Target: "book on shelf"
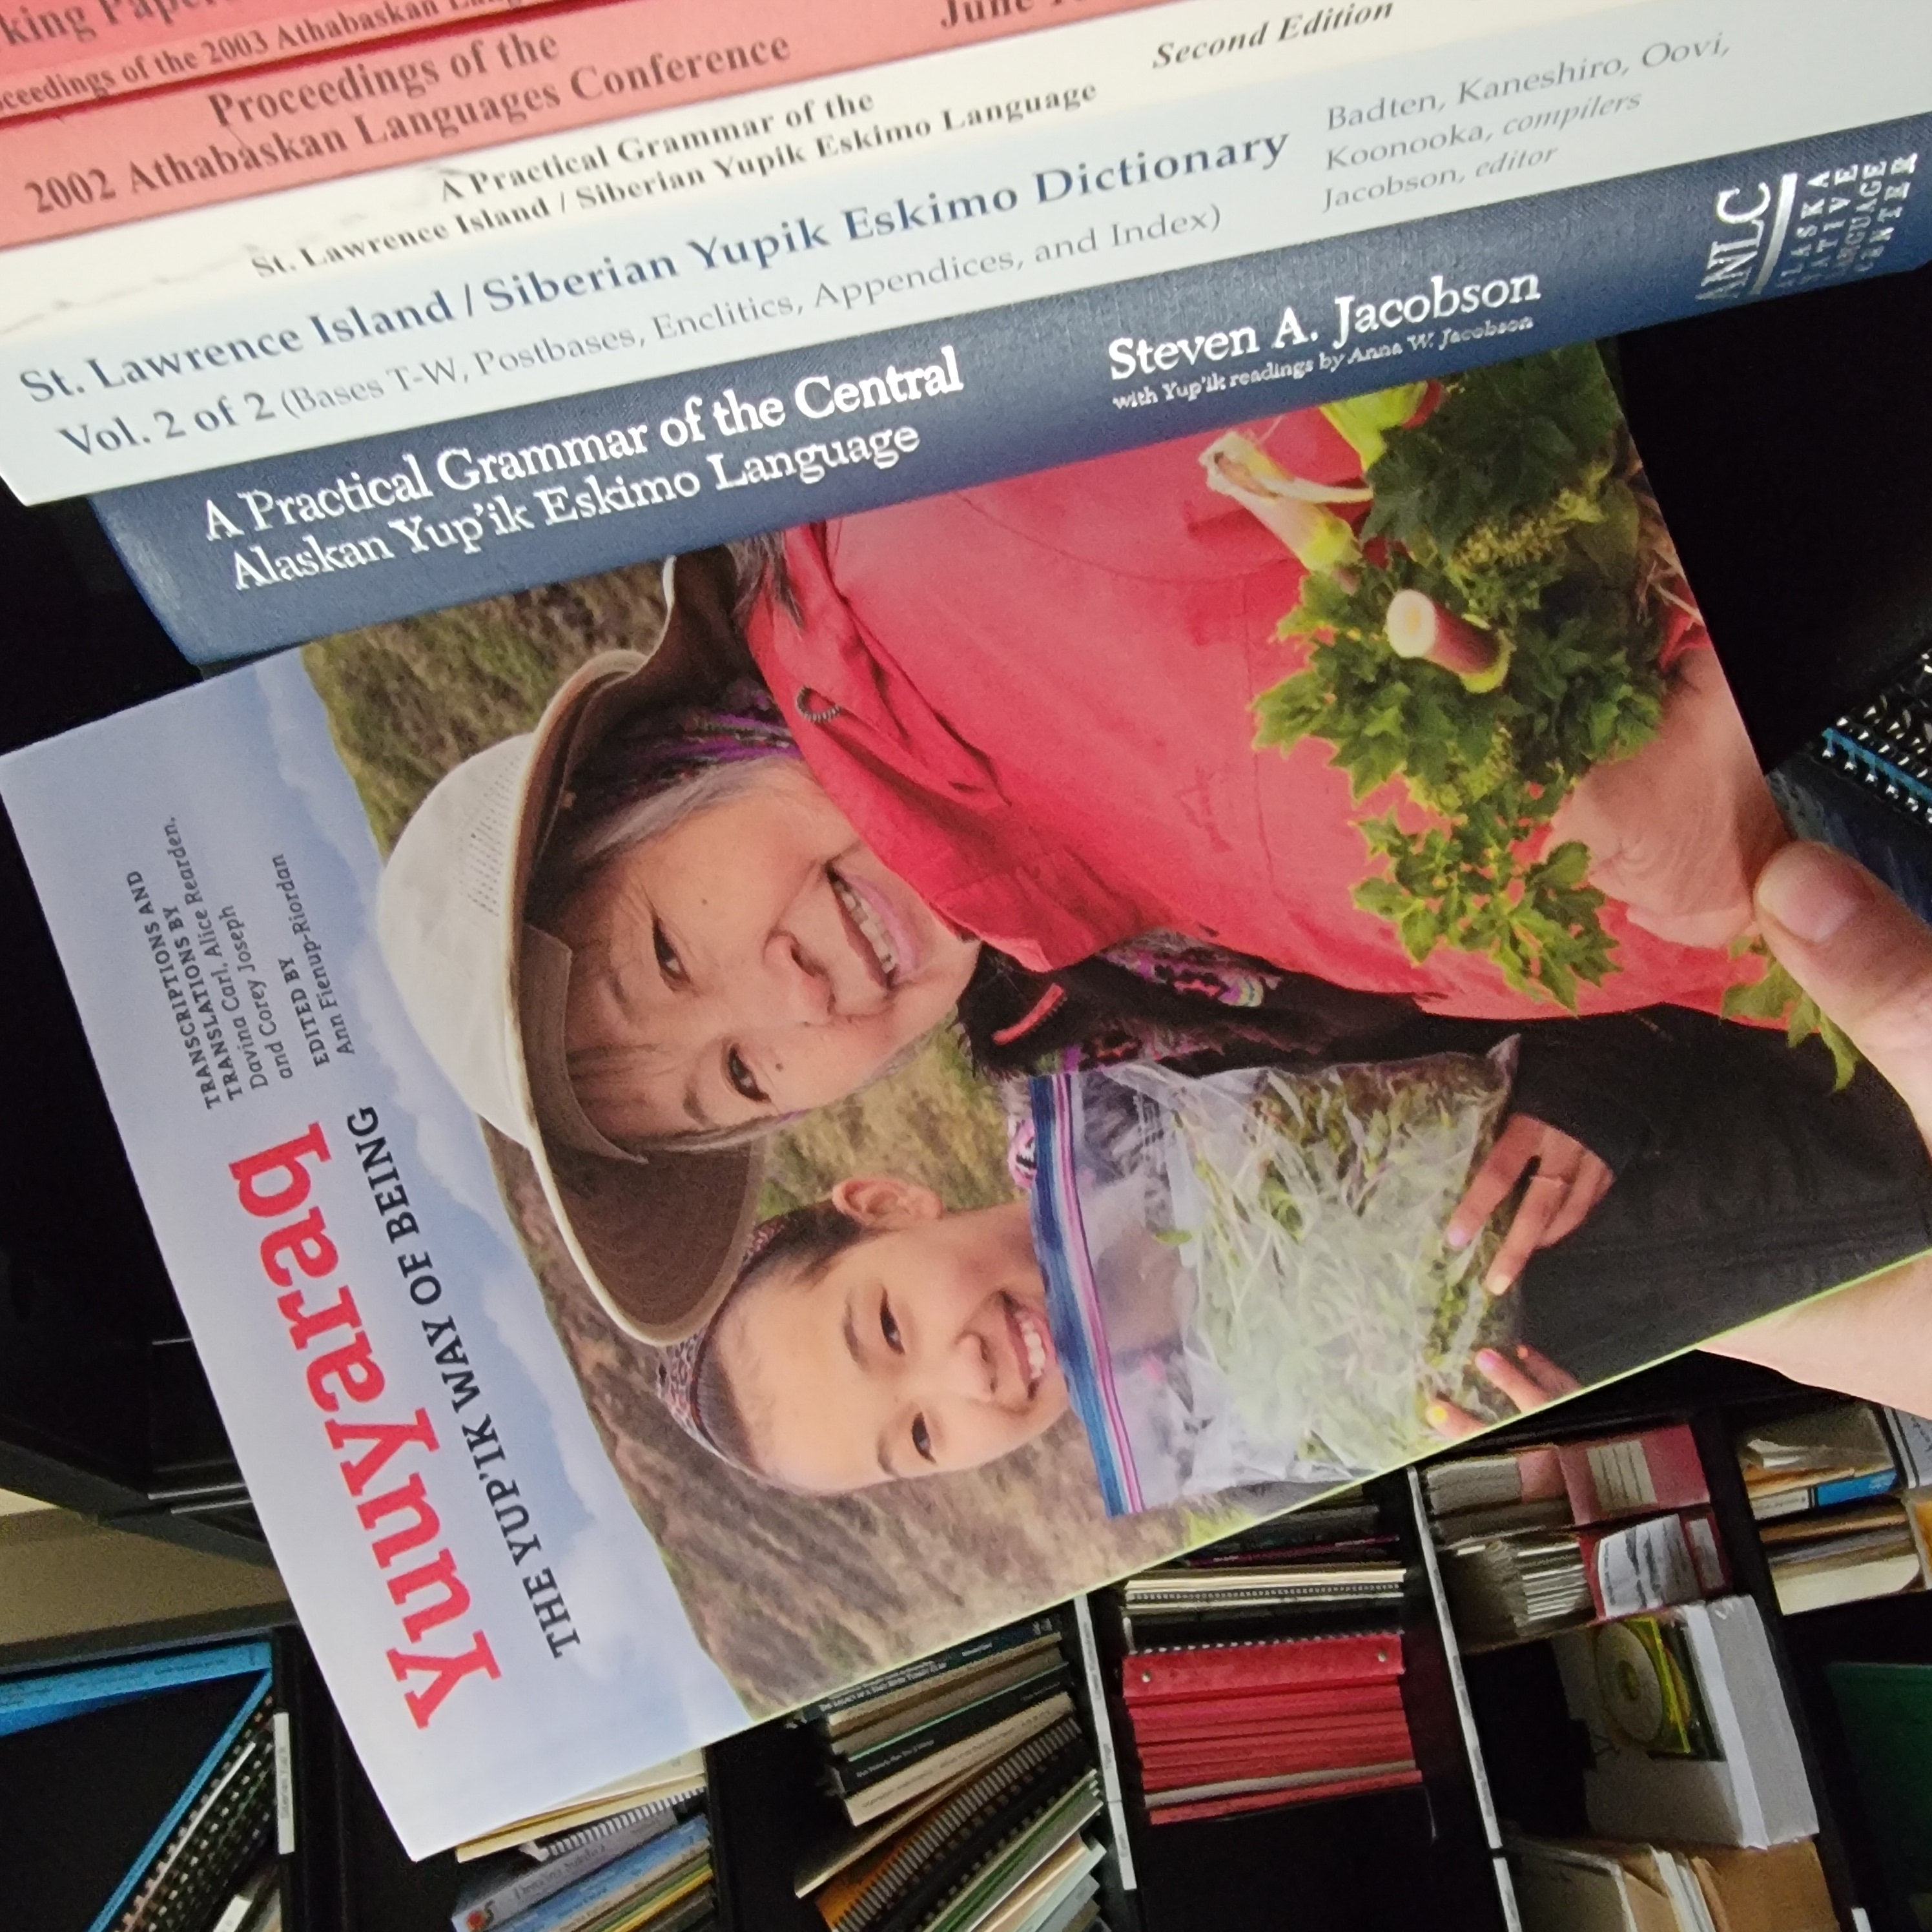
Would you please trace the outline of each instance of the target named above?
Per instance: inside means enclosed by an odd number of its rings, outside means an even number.
[[[1808,1838],[1766,1850],[1690,1844],[1550,1839],[1513,1834],[1507,1841],[1516,1897],[1526,1932],[1832,1932],[1839,1924],[1814,1841]]]
[[[35,1669],[0,1682],[0,1778],[8,1794],[7,1917],[20,1924],[69,1926],[76,1932],[206,1932],[220,1918],[258,1918],[279,1902],[281,1870],[274,1837],[279,1798],[286,1802],[274,1741],[288,1720],[274,1706],[274,1653],[268,1642],[253,1640],[164,1650],[99,1663]]]
[[[1492,1519],[1488,1513],[1549,1504],[1563,1511],[1560,1518],[1538,1514],[1535,1521],[1560,1520],[1577,1527],[1653,1509],[1708,1504],[1709,1492],[1691,1431],[1687,1424],[1673,1423],[1620,1436],[1533,1445],[1496,1454],[1471,1454],[1445,1459],[1424,1472],[1423,1481],[1440,1540],[1514,1526],[1506,1516]]]
[[[1708,1510],[1684,1510],[1585,1528],[1537,1528],[1464,1538],[1445,1546],[1442,1570],[1459,1628],[1471,1645],[1508,1644],[1548,1636],[1560,1630],[1705,1598],[1723,1591],[1729,1580],[1727,1566]]]
[[[1904,1498],[1888,1498],[1872,1504],[1832,1510],[1765,1526],[1762,1540],[1780,1609],[1787,1615],[1922,1587],[1922,1555],[1910,1509]]]
[[[440,0],[402,0],[393,8],[359,11],[310,0],[226,0],[218,28],[212,28],[203,9],[120,5],[107,0],[98,5],[27,10],[14,16],[11,34],[0,41],[0,122],[60,114],[189,81],[228,76],[320,51],[340,53],[415,32],[452,17],[457,10]],[[470,23],[515,9],[524,0],[466,0],[460,14]]]
[[[262,1864],[236,1888],[209,1932],[280,1932],[282,1904],[279,1867],[272,1858]]]
[[[1919,1250],[1932,1163],[1898,1096],[1785,1022],[1789,999],[1737,938],[1773,808],[1598,354],[1586,344],[1062,465],[1048,413],[1027,476],[934,496],[908,467],[892,506],[331,638],[9,756],[0,784],[134,1168],[259,1514],[353,1742],[406,1848],[499,1850],[690,1790],[691,1771],[640,1774],[767,1715],[818,1706],[883,1670],[939,1748],[857,1792],[860,1822],[965,1774],[1057,1720],[1066,1691],[956,1737],[945,1670],[1000,1670],[998,1644],[934,1667],[916,1661],[1184,1552],[1203,1520],[1240,1530],[1434,1448],[1437,1403],[1497,1418],[1476,1352],[1620,1334],[1619,1372],[1819,1288]],[[1285,1531],[1130,1592],[1136,1643],[1384,1626],[1400,1607],[1400,1562],[1350,1502],[1322,1541]],[[1525,1116],[1599,1148],[1617,1184],[1502,1298],[1482,1286],[1502,1230],[1451,1246],[1454,1205]],[[1633,1525],[1679,1514],[1664,1437],[1613,1456]],[[1606,862],[1658,812],[1728,827],[1635,880]],[[1423,824],[1456,830],[1461,893],[1515,880],[1472,926],[1429,881]],[[986,1384],[902,1383],[949,1336]],[[1178,758],[1206,789],[1177,801]]]
[[[923,1696],[905,1693],[848,1712],[826,1722],[825,1731],[841,1754],[850,1758],[866,1753],[916,1725],[926,1725],[968,1712],[983,1712],[992,1698],[1047,1679],[1065,1669],[1054,1640],[1038,1639],[1016,1648],[1007,1659],[996,1660],[933,1680]]]
[[[1842,1400],[1754,1423],[1737,1432],[1736,1452],[1780,1608],[1789,1614],[1923,1587],[1927,1570],[1921,1518],[1928,1492],[1912,1485],[1916,1467],[1900,1443],[1908,1442],[1916,1419],[1862,1402]]]
[[[671,1832],[680,1823],[676,1809],[640,1806],[567,1834],[543,1846],[544,1856],[537,1859],[521,1849],[502,1853],[466,1874],[452,1914],[452,1932],[484,1932],[632,1851]]]
[[[1722,1592],[1730,1576],[1710,1508],[1708,1484],[1689,1425],[1669,1424],[1613,1437],[1533,1444],[1496,1454],[1472,1454],[1444,1460],[1422,1474],[1433,1535],[1442,1550],[1442,1570],[1461,1638],[1472,1646],[1507,1645]]]
[[[1340,1549],[1386,1540],[1374,1532],[1358,1539],[1359,1505],[1330,1510],[1318,1504],[1284,1524],[1269,1568],[1228,1569],[1210,1551],[1127,1580],[1119,1594],[1126,1649],[1120,1664],[1120,1688],[1140,1794],[1150,1824],[1180,1823],[1405,1786],[1419,1781],[1401,1685],[1405,1661],[1400,1622],[1406,1569],[1400,1562],[1336,1561],[1336,1548],[1318,1540],[1324,1520],[1346,1538]],[[1148,1616],[1136,1593],[1159,1606],[1188,1597],[1184,1585],[1232,1581],[1246,1586],[1234,1598],[1196,1596],[1184,1622]],[[1272,1612],[1261,1628],[1253,1620],[1258,1596]],[[1274,1526],[1249,1539],[1270,1539]]]
[[[971,1714],[983,1747],[962,1772],[908,1792],[888,1810],[868,1817],[844,1799],[852,1828],[808,1852],[794,1875],[796,1896],[810,1899],[830,1932],[912,1932],[912,1928],[944,1925],[954,1932],[1033,1932],[1082,1919],[1099,1890],[1094,1875],[1107,1851],[1099,1822],[1102,1803],[1094,1749],[1066,1696],[1035,1701],[1038,1720],[1017,1732],[994,1705]],[[820,1726],[827,1786],[844,1793],[844,1761],[849,1741]],[[1006,1654],[1035,1649],[1034,1618],[1003,1633]],[[899,1700],[887,1676],[874,1702],[890,1707]]]
[[[795,1714],[797,1721],[820,1723],[833,1736],[868,1724],[902,1704],[923,1700],[938,1688],[938,1679],[956,1683],[1058,1645],[1060,1630],[1058,1617],[1048,1612],[1006,1625],[854,1685],[804,1708]]]
[[[229,1909],[232,1888],[254,1865],[270,1840],[276,1816],[272,1718],[265,1687],[251,1701],[246,1714],[146,1867],[130,1880],[117,1906],[111,1902],[94,1922],[101,1932],[186,1932]]]
[[[1336,37],[1292,38],[1200,61],[1160,58],[1215,23],[1252,25],[1228,0],[1177,0],[874,70],[854,148],[760,170],[786,116],[817,112],[815,85],[702,107],[490,152],[459,173],[442,160],[16,248],[0,300],[0,441],[8,484],[32,502],[220,470],[274,499],[334,491],[314,536],[344,572],[366,502],[358,482],[422,467],[421,494],[458,514],[523,472],[497,466],[482,491],[438,475],[432,426],[487,413],[511,418],[472,457],[598,434],[606,453],[576,475],[544,526],[640,508],[644,478],[672,550],[741,533],[745,457],[772,460],[844,424],[830,400],[840,383],[911,373],[955,349],[976,404],[1030,429],[1081,404],[1063,459],[1358,388],[1363,370],[1436,376],[1465,362],[1916,264],[1932,250],[1918,174],[1926,125],[1912,48],[1932,60],[1932,26],[1911,0],[1882,0],[1889,58],[1873,62],[1855,36],[1823,46],[1802,0],[1709,0],[1726,85],[1713,94],[1699,58],[1645,58],[1682,19],[1679,0],[1590,0],[1555,20],[1540,0],[1468,0],[1424,14],[1359,13]],[[1034,467],[1038,456],[955,430],[949,442],[976,479]],[[754,412],[730,449],[691,435],[727,394]],[[966,109],[1033,99],[1048,111],[991,124]],[[1376,99],[1427,104],[1396,128],[1372,116]],[[1064,47],[1063,79],[1042,93],[1039,64],[1046,46]],[[862,506],[849,474],[820,490],[841,512]],[[890,426],[946,434],[930,409]],[[366,533],[403,554],[381,517]]]
[[[1729,1596],[1616,1622],[1552,1640],[1568,1708],[1587,1729],[1595,1762],[1585,1778],[1586,1809],[1592,1829],[1614,1837],[1684,1838],[1759,1849],[1809,1837],[1816,1832],[1816,1814],[1795,1730],[1757,1606],[1751,1598]]]
[[[895,1726],[868,1740],[842,1738],[834,1750],[833,1777],[841,1792],[850,1797],[896,1776],[928,1758],[936,1758],[987,1730],[1064,1695],[1070,1682],[1064,1661],[1055,1656],[1017,1681],[995,1690],[988,1688],[959,1708],[937,1714],[921,1712],[912,1714],[904,1726]]]
[[[1882,1493],[1897,1486],[1898,1474],[1892,1448],[1876,1409],[1862,1402],[1843,1401],[1770,1421],[1752,1424],[1737,1435],[1737,1453],[1754,1514],[1760,1521]]]
[[[560,1851],[574,1850],[616,1820],[639,1812],[652,1817],[681,1818],[705,1792],[706,1780],[701,1753],[694,1750],[644,1773],[632,1774],[582,1795],[569,1804],[509,1821],[492,1832],[458,1844],[455,1848],[458,1862],[467,1862],[514,1847],[539,1862]]]

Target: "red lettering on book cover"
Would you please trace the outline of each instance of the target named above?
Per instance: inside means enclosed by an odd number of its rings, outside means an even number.
[[[313,1280],[334,1274],[340,1258],[319,1204],[302,1210],[314,1186],[310,1167],[332,1159],[319,1122],[298,1136],[230,1164],[241,1207],[250,1216],[283,1222],[262,1239],[259,1254],[264,1274],[272,1286],[289,1290],[275,1300],[294,1350],[302,1357],[310,1400],[323,1414],[328,1446],[338,1453],[369,1445],[338,1462],[351,1498],[360,1498],[374,1478],[406,1449],[436,1454],[440,1446],[426,1411],[418,1407],[409,1422],[338,1419],[344,1404],[367,1405],[382,1396],[387,1383],[348,1283],[338,1285],[332,1300],[310,1300],[310,1291],[296,1285],[296,1273]],[[356,1507],[377,1566],[386,1571],[406,1553],[436,1541],[442,1526],[419,1470]],[[467,1616],[472,1598],[446,1545],[425,1561],[386,1580],[407,1643],[419,1646],[429,1630]],[[398,1684],[427,1676],[426,1685],[404,1690],[404,1702],[417,1728],[425,1728],[457,1684],[474,1672],[494,1680],[501,1674],[484,1631],[472,1630],[468,1648],[452,1655],[390,1648],[386,1658]]]

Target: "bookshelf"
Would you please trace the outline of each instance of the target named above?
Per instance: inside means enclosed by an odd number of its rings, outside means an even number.
[[[1280,1924],[1284,1886],[1290,1886],[1298,1924],[1362,1932],[1412,1925],[1419,1911],[1454,1932],[1502,1932],[1520,1925],[1503,1840],[1505,1828],[1561,1837],[1591,1835],[1583,1806],[1587,1747],[1568,1714],[1550,1646],[1540,1640],[1465,1652],[1427,1558],[1429,1529],[1420,1484],[1406,1472],[1368,1485],[1412,1570],[1400,1620],[1408,1662],[1403,1692],[1423,1782],[1409,1788],[1194,1824],[1149,1826],[1130,1788],[1126,1828],[1137,1885],[1108,1922],[1117,1932],[1190,1932],[1200,1925],[1253,1932]],[[1736,1430],[1756,1414],[1802,1407],[1814,1396],[1770,1373],[1713,1357],[1677,1360],[1485,1438],[1482,1449],[1591,1438],[1683,1421],[1694,1431],[1734,1593],[1750,1596],[1763,1618],[1818,1815],[1816,1847],[1840,1926],[1888,1928],[1880,1860],[1866,1829],[1852,1763],[1823,1672],[1834,1658],[1932,1663],[1932,1594],[1919,1592],[1789,1616],[1781,1615],[1732,1444]],[[818,1756],[808,1734],[776,1721],[743,1734],[710,1754],[724,1888],[736,1928],[817,1932],[816,1916],[790,1894],[795,1852],[822,1826],[825,1802],[813,1785]],[[1093,1606],[1105,1677],[1118,1688],[1118,1622],[1098,1599]],[[1112,1696],[1104,1714],[1130,1764],[1125,1715]]]
[[[1899,532],[1932,525],[1932,408],[1919,376],[1932,324],[1932,272],[1630,336],[1618,358],[1632,421],[1763,754],[1780,758],[1932,640],[1932,548],[1901,541],[1856,572],[1874,502]],[[35,1103],[0,1110],[0,1484],[118,1527],[260,1564],[268,1553],[143,1216],[17,852],[0,824],[0,1003],[32,1020],[10,1043],[12,1085]],[[1114,1932],[1276,1927],[1290,1899],[1298,1922],[1324,1928],[1515,1928],[1501,1822],[1561,1832],[1580,1827],[1582,1762],[1545,1646],[1463,1655],[1431,1576],[1418,1492],[1406,1474],[1371,1487],[1416,1570],[1402,1618],[1411,1664],[1405,1695],[1423,1782],[1411,1788],[1208,1824],[1126,1828],[1137,1884],[1108,1906]],[[1789,1385],[1740,1366],[1698,1358],[1670,1365],[1522,1424],[1520,1440],[1682,1418],[1696,1429],[1736,1585],[1762,1610],[1818,1808],[1820,1852],[1842,1924],[1887,1928],[1882,1878],[1826,1671],[1840,1658],[1932,1663],[1932,1594],[1902,1597],[1782,1617],[1728,1444],[1737,1418],[1802,1399]],[[23,744],[191,682],[80,504],[27,512],[0,493],[0,548],[10,570],[0,639],[8,670],[0,746]],[[297,1842],[283,1876],[291,1932],[429,1932],[446,1924],[458,1874],[448,1856],[412,1865],[382,1820],[298,1631],[266,1616],[229,1618],[220,1635],[258,1635],[272,1650],[275,1700],[290,1717]],[[818,1804],[798,1734],[769,1724],[716,1748],[709,1760],[725,1923],[744,1932],[802,1932],[818,1922],[790,1894],[789,1855]],[[0,1658],[0,1684],[26,1670],[163,1648],[188,1634],[148,1631]],[[183,1753],[154,1735],[118,1748],[164,1780]],[[1792,451],[1803,452],[1804,544],[1788,549]],[[76,1785],[132,1794],[138,1778],[94,1776],[80,1762]],[[1105,1614],[1094,1617],[1104,1666],[1112,1642]],[[25,1811],[0,1816],[0,1835],[25,1826]]]

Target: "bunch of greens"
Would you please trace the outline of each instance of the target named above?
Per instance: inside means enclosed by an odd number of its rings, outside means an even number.
[[[1784,1023],[1788,1044],[1795,1048],[1815,1034],[1832,1054],[1835,1072],[1834,1090],[1842,1090],[1856,1072],[1862,1058],[1856,1045],[1772,954],[1761,938],[1755,938],[1738,941],[1732,948],[1732,956],[1750,956],[1764,961],[1763,973],[1756,982],[1731,986],[1725,993],[1722,1010],[1726,1017]]]
[[[1611,969],[1612,944],[1598,916],[1604,896],[1585,882],[1588,850],[1572,841],[1526,862],[1519,850],[1546,825],[1576,779],[1598,761],[1633,752],[1657,730],[1662,701],[1658,627],[1646,608],[1644,524],[1622,416],[1596,351],[1586,345],[1466,374],[1448,384],[1436,410],[1412,426],[1420,386],[1330,406],[1329,419],[1361,452],[1374,501],[1360,534],[1366,554],[1359,562],[1310,573],[1280,634],[1310,643],[1306,667],[1257,698],[1258,743],[1288,750],[1306,737],[1327,742],[1358,800],[1398,778],[1431,822],[1410,830],[1392,811],[1361,826],[1380,872],[1356,889],[1357,903],[1392,923],[1418,962],[1442,944],[1491,958],[1516,990],[1536,989],[1574,1010],[1580,982],[1599,982]],[[1428,658],[1397,657],[1389,645],[1390,602],[1403,591],[1420,592],[1462,628],[1494,639],[1498,676],[1468,679]]]
[[[1192,1334],[1228,1384],[1240,1424],[1258,1442],[1291,1446],[1304,1460],[1366,1470],[1389,1467],[1429,1444],[1425,1407],[1437,1395],[1487,1416],[1496,1399],[1469,1368],[1477,1346],[1504,1340],[1509,1306],[1487,1295],[1480,1284],[1501,1238],[1489,1230],[1460,1252],[1443,1240],[1448,1222],[1492,1140],[1507,1105],[1512,1057],[1507,1048],[1484,1058],[1448,1054],[1407,1062],[1336,1066],[1309,1073],[1259,1070],[1241,1107],[1230,1108],[1219,1081],[1184,1084],[1174,1125],[1200,1190],[1186,1230],[1197,1292]]]

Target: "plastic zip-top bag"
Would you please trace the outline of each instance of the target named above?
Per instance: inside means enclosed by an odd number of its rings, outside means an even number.
[[[1447,1245],[1445,1228],[1506,1113],[1516,1052],[1510,1040],[1482,1057],[1456,1054],[1293,1071],[1263,1067],[1190,1078],[1155,1064],[1124,1065],[1036,1078],[1029,1087],[1036,1169],[1030,1210],[1055,1346],[1092,1446],[1109,1512],[1124,1514],[1186,1496],[1262,1482],[1344,1482],[1408,1460],[1437,1442],[1424,1414],[1438,1396],[1490,1417],[1496,1400],[1470,1366],[1477,1348],[1505,1339],[1510,1303],[1486,1295],[1481,1280],[1501,1241],[1496,1222],[1460,1251]]]

